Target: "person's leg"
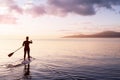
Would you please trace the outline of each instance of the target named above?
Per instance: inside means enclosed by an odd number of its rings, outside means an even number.
[[[24,49],[24,61],[26,57],[26,49]]]
[[[30,60],[30,49],[28,49],[28,60]]]

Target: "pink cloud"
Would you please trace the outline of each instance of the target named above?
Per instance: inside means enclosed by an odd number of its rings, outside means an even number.
[[[3,4],[7,11],[8,12],[3,13],[5,14],[0,14],[0,24],[16,24],[17,22],[17,18],[13,15],[17,13],[22,14],[23,12],[22,8],[18,6],[18,5],[15,0],[3,0],[2,3],[0,3],[1,4]]]
[[[66,11],[63,9],[50,5],[46,6],[46,13],[50,15],[60,16],[63,17],[67,15]]]
[[[2,3],[0,3],[1,4],[3,4],[4,3],[6,6],[9,10],[8,11],[13,15],[8,15],[4,14],[5,15],[0,15],[1,19],[0,18],[0,22],[4,22],[9,23],[9,19],[11,20],[10,23],[13,22],[11,23],[16,23],[15,19],[16,20],[15,16],[14,18],[13,16],[14,16],[14,12],[17,13],[19,13],[19,15],[26,14],[31,15],[35,17],[38,17],[45,14],[49,15],[53,15],[62,16],[62,17],[68,15],[70,13],[74,13],[78,15],[87,16],[95,15],[97,12],[97,8],[101,8],[112,9],[114,5],[115,6],[120,6],[120,0],[47,0],[46,4],[41,5],[39,4],[35,5],[37,4],[33,4],[35,3],[29,5],[33,6],[28,9],[23,9],[21,4],[16,1],[18,0],[4,0],[2,1],[0,2],[4,2]],[[24,4],[23,6],[25,6]]]
[[[120,0],[107,0],[109,1],[105,0],[47,0],[47,3],[42,6],[40,4],[36,6],[35,3],[31,9],[30,8],[30,13],[28,14],[33,15],[35,15],[39,17],[40,15],[47,14],[53,15],[62,16],[62,17],[68,15],[69,13],[73,13],[78,15],[87,16],[95,15],[97,13],[97,9],[104,8],[112,10],[113,8],[113,6],[120,6]]]
[[[21,8],[17,5],[11,5],[10,7],[9,5],[10,11],[14,11],[21,14],[23,13],[23,9]]]
[[[33,16],[37,17],[46,13],[45,8],[44,6],[36,6],[34,5],[33,7],[27,10],[27,13]]]
[[[16,21],[18,19],[10,15],[0,15],[0,23],[5,24],[16,24]]]
[[[1,4],[3,4],[7,6],[4,6],[8,8],[10,12],[14,11],[18,13],[22,14],[23,10],[17,3],[16,0],[3,0],[2,3],[0,3]]]

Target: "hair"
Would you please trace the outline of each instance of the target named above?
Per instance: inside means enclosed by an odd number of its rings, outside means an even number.
[[[27,41],[29,38],[27,35],[26,37]]]

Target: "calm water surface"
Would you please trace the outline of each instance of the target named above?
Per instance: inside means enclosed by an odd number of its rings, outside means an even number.
[[[48,39],[33,40],[33,44],[31,44],[31,55],[34,59],[35,58],[31,63],[27,65],[23,65],[19,66],[21,63],[23,59],[23,48],[17,52],[11,57],[9,58],[7,55],[15,50],[21,46],[23,40],[0,40],[0,80],[120,80],[120,38],[115,38],[113,39],[109,38],[103,39],[105,38],[95,39],[94,38],[90,39],[91,38],[85,39],[52,39],[46,40]],[[9,67],[12,65],[19,65],[17,66]]]

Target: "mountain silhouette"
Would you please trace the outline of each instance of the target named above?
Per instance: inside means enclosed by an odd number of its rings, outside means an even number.
[[[64,38],[120,38],[120,32],[110,31],[105,31],[103,32],[97,33],[89,35],[81,34],[76,35],[72,35],[61,37]]]

